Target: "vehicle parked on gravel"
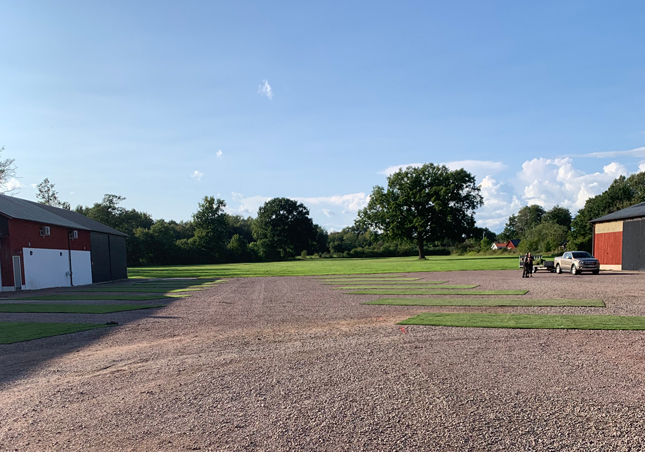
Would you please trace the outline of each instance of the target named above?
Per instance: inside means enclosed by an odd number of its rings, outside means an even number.
[[[590,272],[596,275],[599,274],[600,266],[599,261],[592,255],[585,251],[570,251],[565,253],[560,257],[555,257],[554,261],[556,273],[560,274],[564,271],[569,272],[575,275],[584,272]]]

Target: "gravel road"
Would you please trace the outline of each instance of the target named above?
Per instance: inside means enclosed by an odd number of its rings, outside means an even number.
[[[603,298],[607,308],[493,308],[366,306],[359,304],[380,296],[347,295],[313,277],[239,278],[197,293],[161,309],[104,315],[32,314],[0,314],[0,320],[119,322],[119,327],[0,346],[0,450],[5,451],[175,451],[192,450],[215,451],[359,451],[427,450],[432,451],[639,451],[645,449],[645,331],[607,331],[478,329],[412,326],[401,329],[396,322],[422,312],[492,312],[645,315],[645,273],[618,273],[579,276],[538,273],[534,278],[521,279],[519,270],[416,274],[426,280],[447,280],[449,284],[480,284],[482,289],[528,289],[530,298]]]

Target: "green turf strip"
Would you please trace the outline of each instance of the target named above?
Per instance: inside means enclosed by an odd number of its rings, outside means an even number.
[[[151,288],[143,287],[145,288],[127,286],[129,287],[105,286],[107,287],[95,288],[79,289],[78,292],[132,292],[155,293],[180,292],[195,291],[205,290],[204,289],[198,288],[176,288],[172,287],[166,288]]]
[[[59,335],[72,333],[106,327],[110,325],[102,324],[80,323],[54,323],[32,322],[0,322],[0,344],[8,344]]]
[[[452,313],[424,313],[398,323],[404,325],[421,325],[486,328],[522,328],[545,329],[576,329],[599,330],[645,330],[645,317],[641,316],[557,315],[513,314]]]
[[[90,293],[86,294],[81,294],[67,295],[63,294],[42,296],[37,296],[12,300],[16,301],[47,300],[117,300],[136,301],[159,300],[165,299],[166,300],[173,300],[175,297],[188,296],[179,294],[171,296],[157,295],[111,295],[93,294]]]
[[[382,295],[522,295],[526,294],[529,290],[461,290],[457,289],[453,290],[449,289],[444,290],[432,289],[409,290],[401,289],[376,289],[372,290],[365,290],[346,292],[349,294]]]
[[[356,282],[387,281],[414,281],[422,279],[420,278],[377,278],[344,278],[342,279],[324,279],[323,281],[328,282],[326,283],[336,282],[347,283]]]
[[[404,274],[391,274],[387,273],[385,274],[352,274],[330,275],[320,276],[321,279],[328,278],[400,278],[408,276]]]
[[[333,289],[340,290],[340,289],[345,290],[368,289],[376,290],[389,289],[393,289],[414,290],[412,289],[428,290],[461,289],[471,289],[479,286],[477,285],[444,285],[428,287],[426,286],[407,286],[403,287],[391,286],[357,285],[352,286],[336,287],[331,288]]]
[[[605,307],[604,301],[597,299],[492,299],[442,298],[385,298],[364,303],[362,304],[371,305],[390,305],[413,306],[503,306],[526,307],[557,307],[562,306],[585,307]]]
[[[101,314],[126,311],[163,307],[167,305],[82,305],[76,304],[72,305],[60,304],[0,304],[0,312],[5,313],[74,313]]]
[[[379,286],[383,285],[392,286],[399,286],[404,287],[408,285],[432,285],[443,284],[448,281],[398,281],[394,280],[390,281],[375,281],[371,280],[361,281],[355,281],[347,280],[349,281],[335,282],[331,282],[321,283],[324,285],[337,285],[360,284],[369,284],[373,286]]]

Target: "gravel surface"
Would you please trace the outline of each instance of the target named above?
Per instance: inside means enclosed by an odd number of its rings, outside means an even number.
[[[482,312],[645,315],[645,273],[616,273],[576,276],[539,273],[532,279],[521,279],[519,271],[442,272],[449,284],[480,284],[482,289],[528,289],[530,298],[603,298],[607,308],[419,307],[360,305],[379,296],[343,294],[313,277],[240,278],[175,301],[163,309],[99,315],[37,314],[0,314],[0,320],[120,322],[119,327],[0,346],[0,450],[26,451],[73,450],[139,451],[226,450],[322,450],[571,451],[643,450],[645,446],[645,332],[629,331],[526,330],[399,326],[394,323],[422,312]],[[410,274],[428,280],[438,279],[439,274]]]

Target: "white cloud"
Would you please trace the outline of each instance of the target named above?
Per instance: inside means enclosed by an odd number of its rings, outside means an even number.
[[[31,186],[31,187],[35,189],[36,189],[38,185],[37,183],[33,183],[29,185]]]
[[[271,199],[271,197],[259,196],[254,196],[248,197],[240,193],[231,192],[232,198],[235,203],[239,203],[239,206],[237,207],[228,206],[226,210],[230,213],[234,214],[245,215],[256,215],[259,208],[267,201]]]
[[[0,186],[0,193],[4,192],[8,192],[22,188],[26,187],[25,185],[21,183],[18,179],[14,178],[10,178],[1,188]]]
[[[645,172],[645,161],[641,161],[639,164],[638,168],[638,172]]]
[[[331,217],[335,215],[336,214],[332,211],[328,209],[322,209],[322,211],[327,217]]]
[[[584,206],[586,200],[601,193],[619,176],[630,174],[621,163],[613,162],[603,167],[604,171],[588,174],[574,168],[572,159],[567,157],[552,159],[537,158],[526,162],[522,165],[522,170],[518,175],[518,182],[523,188],[523,198],[526,204],[537,204],[549,209],[556,204],[571,209],[573,214]]]
[[[477,224],[482,227],[486,227],[492,230],[498,230],[502,229],[507,220],[509,215],[516,213],[522,205],[519,199],[512,192],[512,187],[497,181],[490,176],[486,176],[480,185],[481,194],[484,199],[484,206],[480,208],[476,211]]]
[[[274,99],[273,98],[273,93],[272,89],[267,80],[263,80],[263,82],[259,85],[258,90],[258,94],[262,95],[266,97],[270,100]]]
[[[470,160],[461,160],[459,161],[454,161],[441,163],[441,165],[446,165],[449,169],[454,170],[462,168],[475,175],[477,179],[482,179],[489,175],[496,174],[508,168],[506,167],[508,166],[501,162],[492,161]],[[424,164],[419,163],[414,163],[410,164],[406,164],[393,166],[389,167],[379,173],[389,176],[401,169],[404,169],[408,167],[419,167]]]
[[[195,170],[191,177],[197,179],[199,181],[201,181],[201,179],[204,174],[201,172],[197,170]]]
[[[327,204],[344,207],[346,210],[355,212],[365,207],[369,201],[369,195],[361,192],[352,194],[324,197],[294,198],[305,204],[312,204],[314,205]]]
[[[222,149],[218,150],[216,153],[216,155],[219,159],[223,154],[224,153],[220,150]]]
[[[581,157],[604,158],[611,158],[623,156],[641,157],[645,157],[645,147],[640,147],[631,150],[619,151],[611,151],[597,152],[585,154],[577,155],[569,155],[566,157]]]

